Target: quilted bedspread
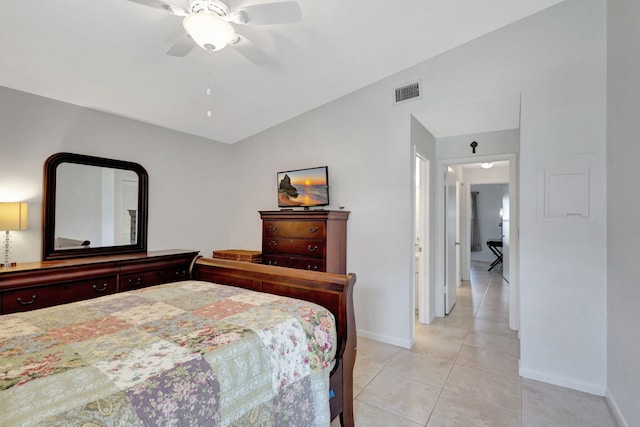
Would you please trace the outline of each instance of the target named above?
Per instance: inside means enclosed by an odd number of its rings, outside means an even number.
[[[152,287],[44,309],[0,316],[0,425],[5,426],[23,425],[74,426],[304,426],[329,425],[329,370],[335,354],[336,340],[334,319],[331,313],[317,305],[298,300],[200,281],[186,281]]]

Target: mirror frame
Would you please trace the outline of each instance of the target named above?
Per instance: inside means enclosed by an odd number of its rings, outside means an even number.
[[[43,208],[42,261],[64,259],[143,252],[147,251],[148,205],[148,175],[146,170],[138,163],[110,159],[71,153],[58,153],[51,156],[45,161],[44,171]],[[138,209],[137,234],[138,238],[136,244],[87,248],[56,250],[55,245],[56,203],[57,167],[63,163],[72,163],[91,166],[129,170],[135,172],[138,177]]]

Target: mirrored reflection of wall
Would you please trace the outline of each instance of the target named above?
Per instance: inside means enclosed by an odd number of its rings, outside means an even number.
[[[137,197],[138,179],[136,172],[110,168],[104,168],[71,163],[61,163],[57,171],[56,215],[55,239],[71,239],[67,241],[90,242],[90,247],[99,247],[131,244],[131,222],[138,220],[130,215],[130,210],[136,211],[138,203]]]

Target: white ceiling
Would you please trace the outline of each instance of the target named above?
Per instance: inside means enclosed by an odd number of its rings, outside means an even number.
[[[197,47],[183,59],[164,54],[183,33],[181,18],[125,0],[56,0],[36,1],[0,1],[0,85],[226,143],[236,142],[510,23],[558,3],[563,0],[298,0],[303,15],[301,23],[258,26],[236,26],[238,32],[251,40],[269,60],[258,67],[229,47],[210,54]],[[270,2],[275,0],[225,0],[235,10],[246,4]],[[446,127],[432,118],[432,127]],[[175,0],[175,4],[185,8],[185,0]],[[211,96],[205,93],[210,86]]]

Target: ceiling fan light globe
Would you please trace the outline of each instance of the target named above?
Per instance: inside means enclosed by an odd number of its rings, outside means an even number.
[[[216,51],[222,49],[237,37],[234,29],[232,25],[225,21],[215,14],[209,13],[202,12],[187,15],[183,21],[183,26],[191,38],[202,48],[209,51]]]

